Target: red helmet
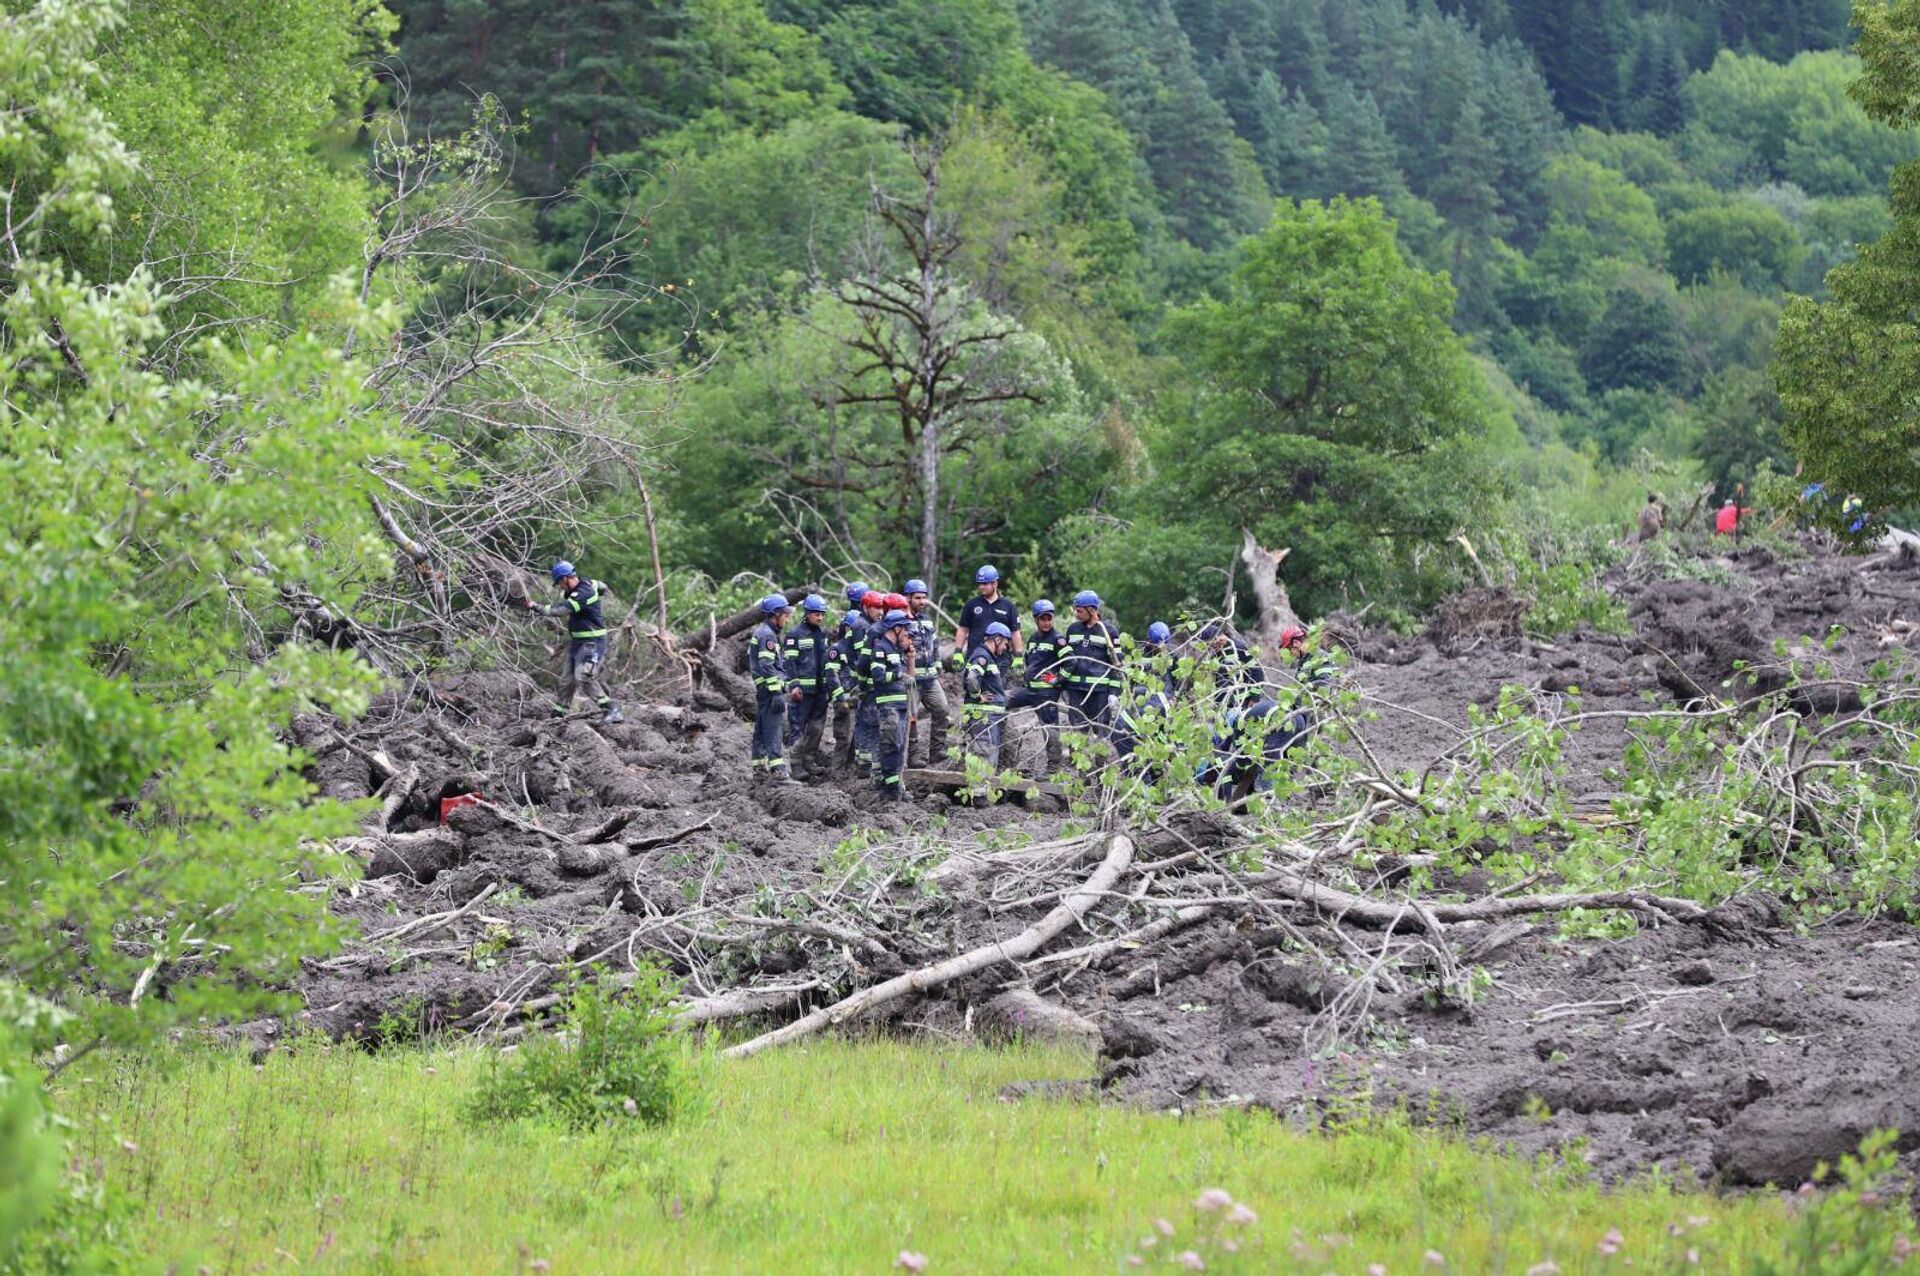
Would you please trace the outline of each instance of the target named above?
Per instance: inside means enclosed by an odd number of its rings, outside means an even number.
[[[1282,629],[1278,638],[1280,649],[1287,650],[1303,645],[1307,635],[1306,629],[1298,625],[1289,625]]]
[[[890,593],[885,596],[884,602],[887,609],[904,611],[908,610],[909,602],[905,596],[897,593]]]
[[[861,608],[870,608],[885,609],[887,605],[887,596],[875,590],[869,590],[861,598]]]

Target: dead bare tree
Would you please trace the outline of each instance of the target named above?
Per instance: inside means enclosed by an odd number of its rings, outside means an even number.
[[[1289,595],[1279,579],[1279,572],[1290,552],[1288,548],[1273,550],[1260,547],[1251,530],[1243,528],[1241,553],[1258,607],[1258,619],[1255,630],[1260,648],[1270,656],[1277,656],[1280,649],[1280,633],[1285,627],[1299,624],[1299,618],[1291,606]]]
[[[833,396],[838,405],[871,405],[891,410],[898,423],[902,448],[900,490],[906,502],[917,503],[917,541],[921,574],[931,582],[939,574],[941,533],[941,469],[943,460],[969,446],[969,427],[1009,402],[1041,403],[1041,396],[1024,377],[991,357],[1018,329],[987,317],[949,267],[962,244],[955,219],[940,209],[942,141],[906,143],[921,188],[911,196],[899,196],[875,184],[871,193],[871,212],[890,228],[910,267],[903,270],[871,269],[844,284],[838,296],[855,314],[859,331],[843,341],[861,357]]]

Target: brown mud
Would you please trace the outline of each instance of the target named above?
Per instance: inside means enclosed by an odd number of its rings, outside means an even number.
[[[386,694],[351,728],[312,718],[295,725],[322,791],[346,799],[404,792],[385,825],[355,845],[368,877],[339,892],[333,910],[358,939],[340,957],[309,963],[300,987],[311,1027],[355,1040],[479,1029],[497,1037],[536,1028],[568,965],[595,960],[617,971],[650,953],[691,978],[689,997],[747,984],[801,988],[800,1004],[816,1003],[1019,929],[1051,905],[967,876],[934,889],[924,871],[955,850],[986,851],[1057,836],[1065,817],[1010,805],[973,809],[934,795],[903,811],[879,806],[863,784],[756,787],[748,780],[748,727],[715,691],[637,698],[625,724],[541,723],[545,700],[525,676],[487,672]],[[1492,978],[1470,1010],[1444,1007],[1423,990],[1365,989],[1366,1015],[1328,1042],[1327,1007],[1353,991],[1354,977],[1309,964],[1282,926],[1241,911],[1198,923],[1133,960],[1002,968],[890,1008],[900,1030],[1021,1031],[1029,988],[1101,1034],[1100,1088],[1114,1097],[1166,1108],[1244,1102],[1319,1120],[1366,1102],[1404,1105],[1417,1119],[1490,1137],[1526,1152],[1576,1149],[1609,1178],[1659,1168],[1741,1184],[1795,1183],[1881,1125],[1920,1132],[1920,1068],[1909,1047],[1920,1024],[1920,931],[1899,921],[1842,918],[1803,932],[1766,899],[1737,899],[1702,924],[1647,924],[1630,940],[1561,940],[1551,919],[1467,927],[1462,953]],[[1610,580],[1633,632],[1531,641],[1497,599],[1418,637],[1355,632],[1348,678],[1377,715],[1367,739],[1391,769],[1418,768],[1456,742],[1470,705],[1490,705],[1509,683],[1554,696],[1577,688],[1587,708],[1635,708],[1775,690],[1780,649],[1832,665],[1832,682],[1805,688],[1803,712],[1845,711],[1847,678],[1903,649],[1920,614],[1920,571],[1896,561],[1869,567],[1810,542],[1685,555],[1664,574],[1630,563]],[[1571,796],[1604,802],[1627,734],[1605,719],[1576,732],[1569,751]],[[794,901],[831,899],[843,915],[886,919],[862,946],[795,926]],[[1141,860],[1223,838],[1196,816],[1142,840]],[[913,865],[873,875],[864,846],[908,847]],[[493,803],[454,810],[440,830],[439,800],[478,790]],[[1070,931],[1053,949],[1090,942]]]

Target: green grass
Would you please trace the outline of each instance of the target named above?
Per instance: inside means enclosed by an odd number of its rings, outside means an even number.
[[[1057,1051],[821,1042],[733,1064],[703,1063],[701,1110],[664,1130],[634,1124],[575,1136],[543,1123],[469,1126],[456,1114],[480,1063],[471,1049],[378,1054],[311,1042],[273,1055],[262,1068],[229,1054],[110,1060],[60,1088],[80,1147],[138,1207],[133,1239],[147,1253],[213,1272],[885,1272],[903,1248],[926,1254],[929,1272],[1117,1272],[1138,1252],[1156,1269],[1208,1228],[1242,1238],[1239,1254],[1205,1250],[1209,1271],[1419,1273],[1430,1248],[1455,1272],[1522,1271],[1550,1257],[1566,1272],[1612,1270],[1630,1256],[1635,1270],[1743,1271],[1758,1254],[1777,1253],[1789,1216],[1772,1198],[1718,1199],[1646,1186],[1606,1193],[1557,1166],[1527,1164],[1387,1121],[1332,1136],[1299,1132],[1247,1112],[1178,1117],[1092,1103],[999,1100],[1007,1082],[1085,1075],[1086,1059]],[[1229,1228],[1192,1208],[1197,1193],[1221,1187],[1259,1213],[1258,1223]],[[1174,1238],[1140,1249],[1157,1218],[1173,1224]],[[1624,1234],[1617,1259],[1595,1251],[1609,1228]]]

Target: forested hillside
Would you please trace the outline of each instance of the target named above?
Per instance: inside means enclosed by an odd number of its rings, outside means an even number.
[[[1476,522],[1502,498],[1576,522],[1624,519],[1649,485],[1685,501],[1700,478],[1725,488],[1793,467],[1780,446],[1781,409],[1766,370],[1786,294],[1820,295],[1827,270],[1888,229],[1888,175],[1920,150],[1914,136],[1871,120],[1845,93],[1858,70],[1843,2],[1704,5],[1590,0],[1525,5],[1417,0],[1020,0],[647,0],[561,8],[401,0],[398,65],[419,123],[457,130],[484,89],[525,122],[513,181],[539,203],[527,249],[574,257],[618,211],[646,218],[650,242],[621,264],[631,282],[665,289],[622,317],[624,339],[692,372],[675,426],[664,435],[670,559],[723,578],[745,568],[796,575],[823,561],[914,562],[924,542],[920,427],[860,346],[864,286],[916,270],[910,245],[875,212],[874,197],[933,210],[951,280],[950,322],[977,338],[960,356],[988,402],[926,405],[955,419],[940,440],[936,573],[983,549],[1016,566],[1021,591],[1099,578],[1128,611],[1212,602],[1243,518],[1269,543],[1294,545],[1296,587],[1314,607],[1356,602],[1355,587],[1391,608],[1416,608],[1459,566],[1394,550]],[[1343,198],[1376,201],[1392,224],[1391,270],[1446,276],[1450,358],[1473,364],[1427,406],[1263,392],[1192,313],[1245,290],[1278,206]],[[1316,304],[1364,301],[1379,273],[1311,258],[1283,282]],[[1395,465],[1409,411],[1440,467]],[[1379,213],[1358,202],[1332,216],[1355,242]],[[1259,373],[1280,383],[1311,370],[1285,347]],[[940,148],[935,182],[918,172],[902,138]]]

